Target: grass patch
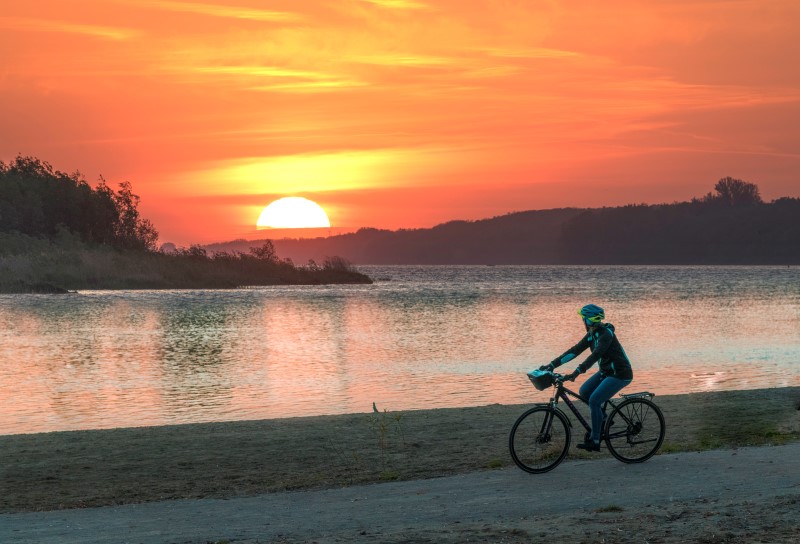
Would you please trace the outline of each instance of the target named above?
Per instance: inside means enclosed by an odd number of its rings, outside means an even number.
[[[501,459],[491,459],[487,464],[487,468],[494,469],[503,468],[501,467],[505,466],[505,462]]]
[[[727,395],[723,396],[718,393],[709,394],[714,402],[709,402],[697,410],[697,449],[704,450],[728,447],[778,445],[800,440],[800,426],[797,418],[791,419],[791,402],[779,403],[762,390],[751,392],[731,392]],[[758,397],[749,401],[745,400],[748,395]]]
[[[725,447],[768,446],[782,445],[796,441],[800,439],[800,433],[794,432],[785,432],[774,429],[754,429],[749,433],[745,430],[730,432],[721,432],[717,430],[710,431],[709,436],[700,438],[698,449],[702,450],[717,449]]]
[[[685,448],[678,444],[673,443],[665,440],[662,444],[661,449],[660,447],[659,453],[664,454],[675,453],[685,451]]]
[[[617,505],[609,505],[607,506],[601,507],[594,510],[595,513],[617,513],[625,511],[623,508]]]

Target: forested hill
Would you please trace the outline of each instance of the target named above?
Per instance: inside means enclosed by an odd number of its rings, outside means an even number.
[[[310,259],[317,261],[327,255],[347,255],[347,260],[362,264],[482,264],[493,263],[514,264],[554,262],[558,252],[557,244],[562,225],[582,211],[574,209],[522,212],[480,221],[452,221],[432,228],[394,231],[365,228],[353,233],[323,238],[291,240],[283,239],[273,240],[277,254],[303,264]],[[261,242],[238,240],[233,242],[206,246],[209,251],[244,249]]]
[[[305,263],[310,259],[318,261],[329,255],[339,255],[357,264],[800,264],[800,198],[781,198],[769,203],[763,202],[755,185],[726,177],[717,183],[714,192],[688,202],[658,205],[639,205],[594,209],[560,209],[522,212],[476,221],[453,221],[428,229],[398,230],[362,229],[355,233],[307,240],[274,240],[276,253],[297,263]],[[206,247],[211,251],[243,249],[264,242],[240,240]]]

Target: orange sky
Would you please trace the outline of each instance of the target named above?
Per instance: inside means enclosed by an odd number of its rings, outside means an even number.
[[[523,1],[471,0],[307,0],[211,2],[175,0],[0,0],[0,160],[9,161],[19,154],[36,156],[69,173],[79,169],[92,184],[102,175],[112,184],[128,179],[142,199],[141,210],[161,232],[161,240],[184,245],[252,236],[260,209],[281,196],[305,196],[325,207],[334,227],[352,229],[364,226],[395,229],[431,226],[452,219],[477,219],[519,210],[685,200],[708,193],[719,178],[732,175],[758,184],[765,199],[800,195],[800,74],[796,63],[800,5],[796,0]]]

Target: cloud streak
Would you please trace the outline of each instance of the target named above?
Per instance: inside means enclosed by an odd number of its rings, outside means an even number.
[[[384,8],[406,10],[431,9],[430,6],[424,3],[411,0],[360,0],[363,2],[379,6]]]
[[[266,10],[217,4],[209,4],[193,2],[182,2],[166,0],[157,0],[145,1],[139,0],[131,1],[123,0],[128,3],[139,6],[174,12],[195,14],[213,17],[239,19],[256,21],[283,22],[292,22],[301,20],[299,15],[291,12]]]
[[[75,34],[95,38],[118,41],[130,39],[140,34],[137,30],[119,27],[90,25],[64,21],[23,17],[0,17],[0,27],[9,30],[34,32]]]

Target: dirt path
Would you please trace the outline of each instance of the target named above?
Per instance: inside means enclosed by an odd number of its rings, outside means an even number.
[[[0,515],[0,543],[87,543],[328,542],[531,542],[546,536],[569,538],[571,542],[797,542],[800,538],[800,442],[782,446],[660,455],[641,465],[624,465],[613,459],[567,461],[549,474],[532,476],[513,468],[434,479],[387,483],[318,491],[288,492],[225,500],[182,500],[112,507]]]

